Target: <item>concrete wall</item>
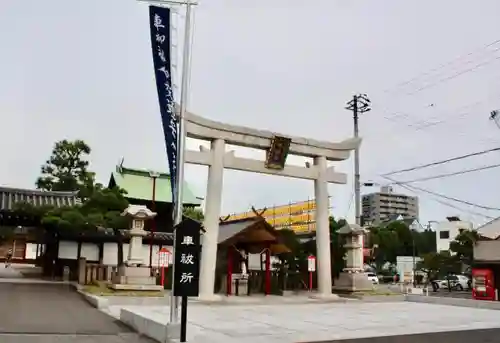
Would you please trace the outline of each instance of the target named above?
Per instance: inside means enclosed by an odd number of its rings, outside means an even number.
[[[76,260],[78,252],[78,243],[71,241],[60,241],[59,245],[58,258],[65,259]],[[104,243],[103,258],[102,264],[116,266],[118,261],[118,243]],[[99,247],[97,244],[89,243],[82,243],[81,252],[81,257],[85,257],[90,262],[99,262]],[[148,244],[143,244],[142,249],[142,260],[145,265],[149,265],[150,248]],[[159,261],[159,257],[158,252],[160,248],[159,245],[153,245],[152,256],[153,265],[157,265]],[[127,260],[129,245],[127,244],[123,244],[124,260]],[[173,247],[165,247],[171,251]]]
[[[478,241],[475,245],[473,249],[473,255],[475,261],[500,261],[500,241]]]

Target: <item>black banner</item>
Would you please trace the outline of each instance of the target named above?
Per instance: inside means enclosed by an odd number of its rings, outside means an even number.
[[[170,15],[170,9],[165,7],[149,6],[151,42],[157,89],[167,155],[171,180],[172,198],[174,203],[177,201],[176,194],[177,150],[177,121],[175,113],[175,106],[173,94],[171,72]]]
[[[174,296],[198,296],[199,290],[200,247],[201,223],[186,217],[176,228],[175,257],[174,286]]]

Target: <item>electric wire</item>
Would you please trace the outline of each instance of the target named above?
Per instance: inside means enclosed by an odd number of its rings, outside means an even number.
[[[417,190],[438,197],[448,200],[460,203],[479,208],[492,211],[500,211],[500,208],[493,207],[482,205],[468,201],[448,196],[435,192],[419,187],[411,185],[400,185],[404,188],[409,188]],[[392,182],[396,182],[398,181],[385,176],[381,176],[384,178]]]
[[[401,187],[406,189],[413,193],[420,194],[420,195],[429,196],[429,198],[436,202],[448,207],[467,213],[473,215],[483,217],[488,219],[492,219],[495,218],[484,214],[459,207],[453,204],[451,204],[437,198],[431,197],[427,194],[416,191],[418,190],[413,189],[409,186],[401,185]]]
[[[344,216],[345,219],[349,213],[350,210],[354,201],[355,192],[352,192],[350,198],[348,205],[348,207]]]
[[[406,81],[401,82],[392,87],[389,88],[383,91],[383,93],[394,93],[394,91],[402,88],[426,76],[431,75],[435,72],[443,69],[448,66],[452,65],[457,62],[463,59],[473,55],[482,51],[499,43],[500,43],[500,38],[486,44],[467,53],[454,58],[447,62],[441,64],[427,71],[418,74],[412,78]]]
[[[423,86],[419,88],[414,91],[406,93],[405,95],[410,96],[418,93],[424,90],[426,90],[442,83],[445,82],[452,80],[467,73],[475,71],[482,67],[500,60],[500,56],[491,59],[480,63],[479,63],[472,67],[454,74],[450,76],[442,78],[435,82],[425,86]]]
[[[406,185],[412,183],[427,181],[432,180],[441,179],[455,176],[481,171],[498,168],[500,167],[500,164],[492,164],[494,165],[489,165],[475,168],[467,169],[455,172],[441,174],[425,177],[410,180],[404,181],[399,181],[392,184],[399,185]]]
[[[477,107],[496,99],[500,98],[500,92],[493,93],[485,99],[472,102],[450,110],[448,111],[442,112],[420,121],[408,123],[400,123],[400,120],[411,119],[412,115],[406,112],[397,111],[382,117],[385,119],[397,125],[408,127],[417,131],[433,126],[444,124],[452,120],[463,118],[476,114],[474,110]],[[422,109],[427,109],[434,106],[430,105],[423,106]],[[500,82],[496,81],[493,86],[500,86]],[[425,122],[435,120],[432,122]]]
[[[500,147],[495,147],[497,148],[493,148],[485,150],[467,154],[446,159],[412,167],[398,170],[385,173],[380,176],[385,177],[392,175],[403,173],[426,168],[430,167],[444,164],[476,156],[478,156],[498,151],[500,151]]]

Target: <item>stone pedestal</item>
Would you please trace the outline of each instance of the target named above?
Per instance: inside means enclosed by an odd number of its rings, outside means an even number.
[[[341,272],[339,276],[335,281],[333,289],[337,291],[344,292],[352,292],[369,291],[373,290],[373,284],[367,277],[364,273],[359,273]]]
[[[234,296],[234,295],[245,296],[248,294],[248,274],[232,274],[231,283],[231,295]],[[227,274],[224,274],[221,278],[221,294],[227,294]]]
[[[248,295],[248,275],[246,274],[233,274],[232,283],[233,294],[235,295],[244,296]]]
[[[121,290],[161,290],[164,288],[160,285],[156,285],[156,278],[150,276],[150,269],[147,267],[139,267],[121,266],[118,270],[117,274],[111,286],[112,289]]]

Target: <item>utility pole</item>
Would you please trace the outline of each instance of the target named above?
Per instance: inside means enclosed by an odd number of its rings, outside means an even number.
[[[500,125],[499,121],[500,117],[500,110],[495,110],[491,112],[490,113],[490,120],[492,120],[496,125],[500,130]]]
[[[354,132],[354,137],[357,138],[359,137],[359,123],[358,125],[359,114],[362,114],[371,110],[370,103],[371,103],[366,94],[353,95],[353,99],[348,102],[346,109],[353,112]],[[360,166],[359,159],[359,147],[356,147],[354,155],[354,187],[355,209],[355,223],[358,225],[362,225],[361,218],[360,177],[360,173],[359,170]]]

